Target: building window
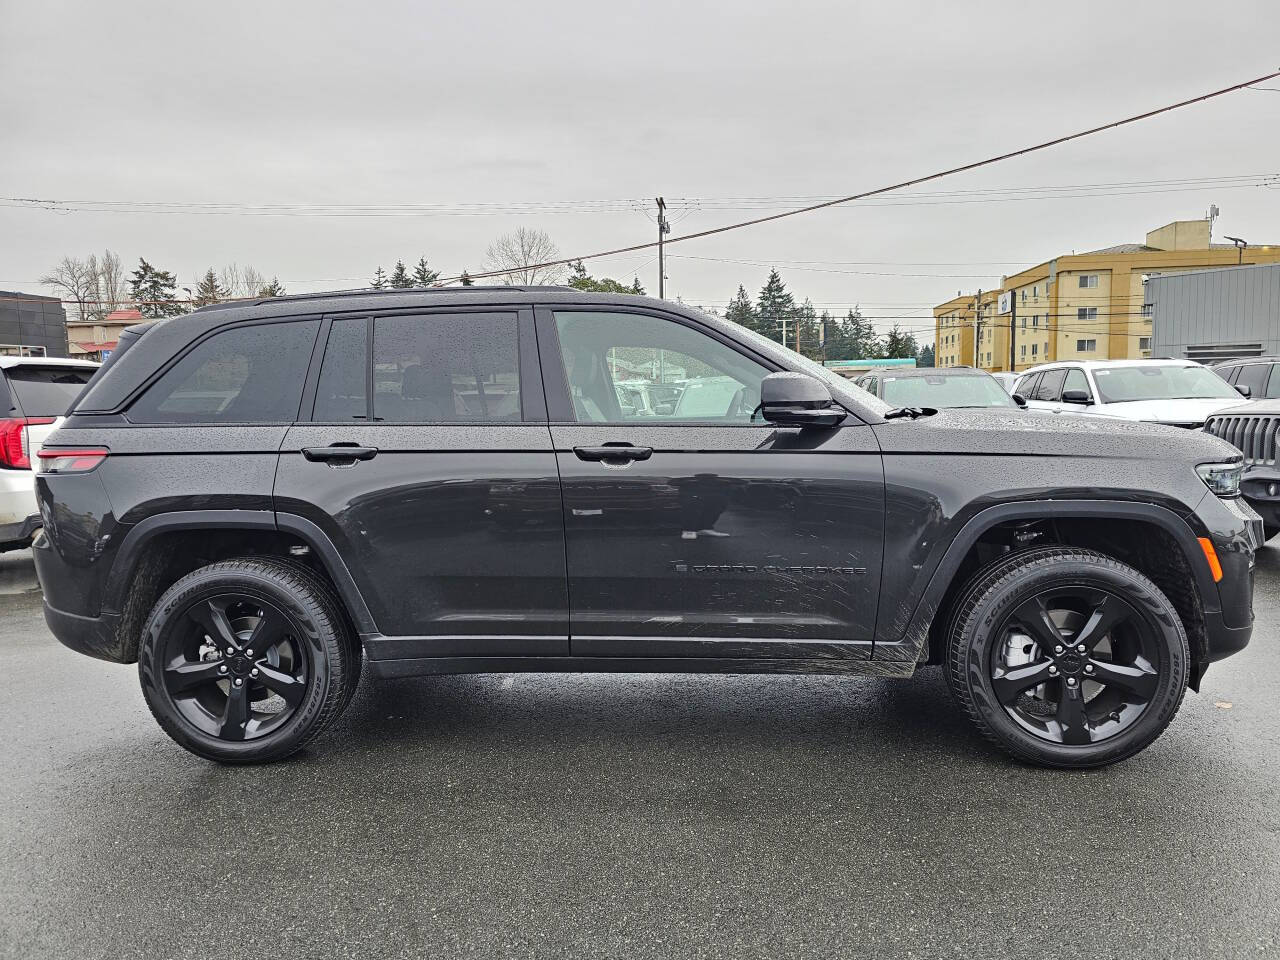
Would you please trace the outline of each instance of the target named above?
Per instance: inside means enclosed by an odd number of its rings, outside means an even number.
[[[1038,344],[1031,344],[1031,353],[1033,357],[1037,356],[1038,349]]]
[[[1026,344],[1022,344],[1020,348],[1020,355],[1024,360],[1027,352],[1027,348]]]
[[[1098,309],[1095,307],[1090,307],[1088,308],[1082,307],[1077,309],[1077,320],[1096,320],[1098,313]]]
[[[1151,337],[1139,337],[1139,349],[1142,351],[1150,351],[1152,339]]]
[[[1098,275],[1094,274],[1086,275],[1083,274],[1079,276],[1079,287],[1083,289],[1086,288],[1096,288],[1098,285]]]
[[[1033,315],[1032,320],[1032,325],[1033,329],[1038,328],[1039,324],[1039,315]]]
[[[1024,288],[1021,292],[1021,299],[1023,303],[1027,303],[1027,292]]]
[[[1033,298],[1038,299],[1039,295],[1039,291],[1038,286],[1033,286]]]
[[[1023,330],[1026,330],[1027,326],[1027,320],[1026,316],[1023,316],[1021,325]]]
[[[1077,352],[1092,352],[1096,350],[1096,339],[1078,339],[1076,342],[1076,348]]]

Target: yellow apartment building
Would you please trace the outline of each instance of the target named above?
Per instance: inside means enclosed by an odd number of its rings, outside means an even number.
[[[1234,244],[1210,243],[1210,220],[1176,221],[1148,233],[1144,244],[1124,244],[1081,254],[1063,255],[1003,279],[1000,290],[983,291],[979,305],[976,294],[961,295],[935,307],[935,353],[937,366],[969,365],[993,371],[1021,370],[1051,360],[1139,358],[1150,355],[1152,327],[1144,305],[1144,277],[1150,274],[1246,264],[1280,262],[1280,245],[1250,246],[1240,251]],[[1000,294],[1011,294],[1011,313],[999,313]],[[1013,362],[1010,366],[1010,335],[1013,340]]]

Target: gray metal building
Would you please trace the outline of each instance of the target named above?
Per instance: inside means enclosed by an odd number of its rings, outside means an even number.
[[[1249,356],[1280,355],[1280,264],[1260,264],[1151,275],[1147,280],[1145,300],[1152,317],[1152,357],[1188,358],[1205,362]]]
[[[58,298],[0,290],[0,355],[30,355],[56,357],[68,357],[68,343],[65,312]]]

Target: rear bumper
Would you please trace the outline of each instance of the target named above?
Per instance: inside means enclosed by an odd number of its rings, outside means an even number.
[[[10,549],[28,545],[35,531],[41,524],[34,491],[34,475],[30,470],[0,468],[0,549]]]
[[[50,630],[58,641],[72,650],[102,660],[124,663],[133,660],[125,652],[118,638],[119,615],[108,613],[98,617],[85,617],[54,609],[46,600],[43,605],[45,620]]]
[[[30,545],[36,532],[42,525],[42,520],[38,513],[16,522],[0,524],[0,550],[15,549]]]

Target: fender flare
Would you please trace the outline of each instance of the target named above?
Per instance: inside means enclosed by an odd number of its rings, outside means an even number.
[[[117,615],[123,608],[129,585],[148,545],[160,534],[181,530],[210,529],[236,530],[266,530],[289,533],[311,547],[319,563],[329,576],[362,638],[378,633],[371,614],[355,581],[336,547],[320,527],[303,517],[266,510],[227,509],[164,512],[147,517],[130,528],[120,545],[107,580],[103,611]]]
[[[978,512],[966,522],[952,540],[916,603],[911,618],[901,636],[893,638],[876,638],[874,656],[878,659],[917,659],[926,643],[932,622],[966,555],[980,537],[998,524],[1013,520],[1072,518],[1094,518],[1138,520],[1155,524],[1172,536],[1190,566],[1204,611],[1208,614],[1220,611],[1217,589],[1199,546],[1196,534],[1186,520],[1167,507],[1135,501],[1093,500],[1020,500],[993,505]]]

